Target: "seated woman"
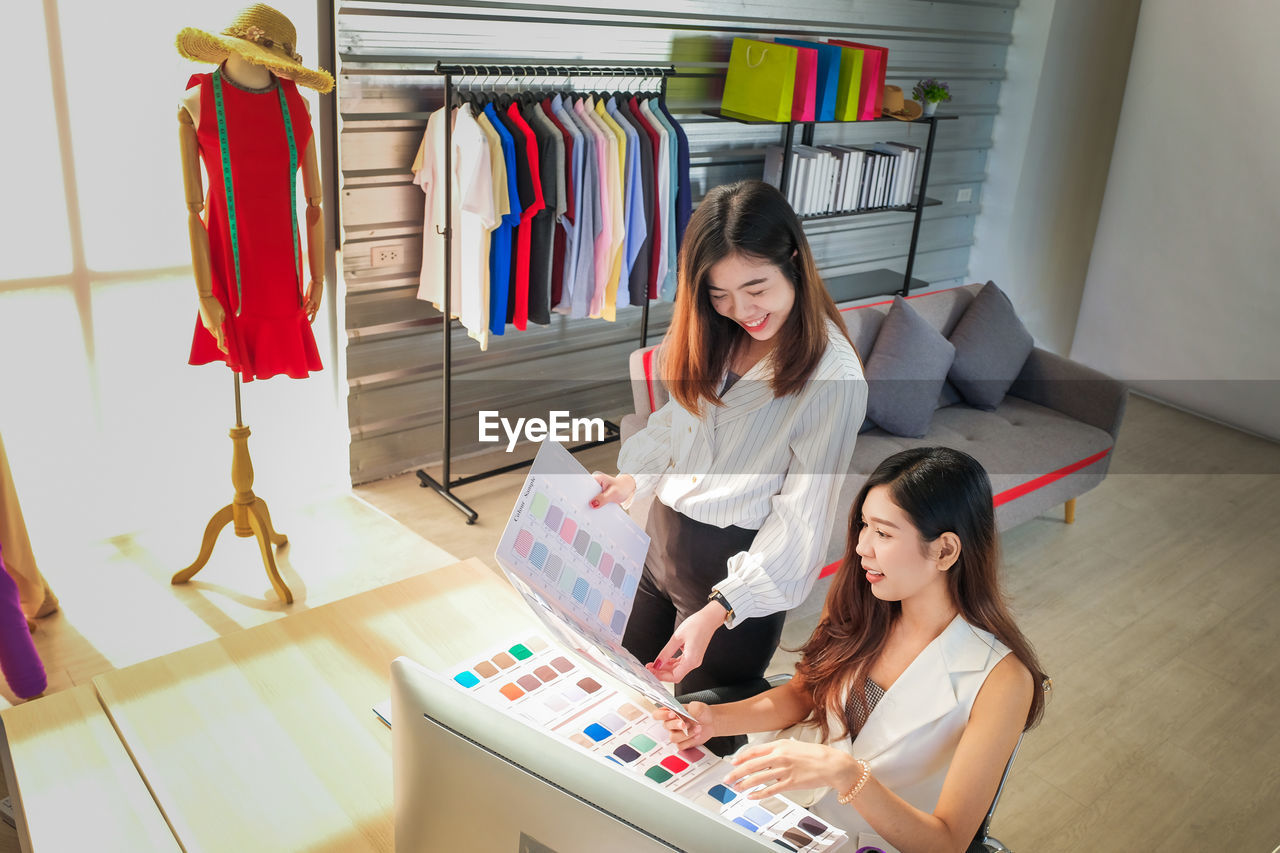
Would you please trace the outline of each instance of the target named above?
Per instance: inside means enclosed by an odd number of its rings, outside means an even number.
[[[726,783],[758,800],[785,791],[862,844],[881,839],[901,851],[967,850],[988,810],[1021,732],[1037,723],[1044,708],[1043,677],[1036,655],[1008,612],[998,583],[998,544],[989,478],[977,460],[954,449],[938,447],[906,450],[884,460],[853,502],[846,555],[829,591],[820,622],[805,646],[792,681],[747,700],[714,706],[693,702],[686,708],[699,723],[686,733],[679,718],[664,709],[656,713],[682,748],[715,736],[771,731],[781,738],[752,744],[737,752]]]

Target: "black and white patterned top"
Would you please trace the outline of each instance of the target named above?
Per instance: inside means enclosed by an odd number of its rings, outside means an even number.
[[[851,737],[855,735],[865,724],[868,717],[885,694],[884,690],[870,678],[866,678],[864,684],[866,703],[865,711],[858,707],[855,691],[851,689],[847,694],[845,713],[846,721]]]

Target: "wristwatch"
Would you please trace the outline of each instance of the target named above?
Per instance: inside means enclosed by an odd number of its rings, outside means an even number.
[[[708,597],[708,602],[715,602],[719,604],[725,609],[726,613],[725,622],[729,621],[733,616],[734,612],[732,607],[727,599],[722,593],[714,589]]]

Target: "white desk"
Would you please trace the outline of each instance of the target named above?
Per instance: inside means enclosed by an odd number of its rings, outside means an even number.
[[[18,836],[24,850],[55,853],[96,850],[179,851],[179,846],[90,685],[82,685],[0,712],[4,743],[0,744],[7,784],[14,799]]]

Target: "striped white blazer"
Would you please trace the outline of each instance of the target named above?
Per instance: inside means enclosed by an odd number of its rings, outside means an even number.
[[[724,394],[721,407],[707,405],[698,417],[672,399],[651,415],[645,428],[624,443],[618,459],[619,471],[635,477],[638,497],[653,493],[666,505],[694,520],[724,528],[731,525],[758,530],[751,547],[727,560],[725,579],[714,586],[733,606],[734,621],[794,608],[805,599],[817,578],[831,533],[838,496],[851,460],[858,429],[865,415],[867,388],[859,358],[836,325],[828,321],[828,348],[806,384],[799,392],[776,399],[770,386],[771,359],[761,360]]]

